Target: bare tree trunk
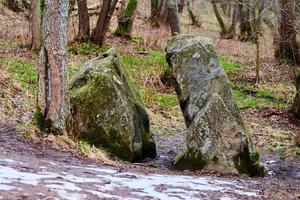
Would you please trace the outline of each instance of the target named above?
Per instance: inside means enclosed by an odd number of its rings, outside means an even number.
[[[250,0],[239,0],[241,3],[242,9],[240,19],[240,35],[239,40],[244,42],[253,41],[252,31],[251,20],[250,18],[251,14],[251,9]]]
[[[45,0],[44,4],[42,32],[42,36],[43,40],[39,60],[39,80],[38,101],[39,123],[42,130],[58,132],[59,133],[64,132],[69,114],[69,96],[67,86],[67,26],[69,2],[66,0]]]
[[[176,0],[168,0],[168,22],[171,29],[171,34],[173,35],[180,34],[180,25],[179,18],[178,5],[178,1]]]
[[[293,115],[294,113],[295,118],[300,119],[300,77],[299,68],[296,73],[296,79],[295,83],[296,89],[296,96],[295,96],[293,105],[292,110]]]
[[[128,4],[121,17],[119,17],[118,22],[118,27],[116,31],[115,30],[115,35],[124,37],[131,38],[131,32],[135,16],[135,13],[138,5],[138,1],[136,0],[129,0]]]
[[[260,51],[259,30],[258,28],[259,26],[260,17],[258,16],[260,12],[258,6],[258,4],[260,0],[255,0],[254,5],[255,6],[251,8],[253,9],[251,10],[253,14],[252,24],[253,30],[254,40],[256,47],[256,82],[257,84],[260,80]]]
[[[211,1],[215,15],[220,26],[221,30],[220,34],[223,39],[226,35],[227,35],[228,31],[226,26],[218,9],[216,2],[216,0],[213,0]]]
[[[110,21],[114,12],[118,0],[103,0],[103,2],[100,13],[97,23],[96,27],[93,31],[91,38],[92,42],[99,45],[99,46],[103,46],[105,39],[106,34],[108,30]]]
[[[187,8],[189,15],[190,18],[192,23],[190,23],[194,26],[196,26],[200,27],[200,24],[193,12],[192,9],[190,2],[190,0],[186,0]]]
[[[69,0],[69,6],[68,15],[68,19],[70,17],[74,8],[74,7],[76,0]]]
[[[186,0],[180,0],[179,3],[178,9],[179,13],[182,13],[185,5]]]
[[[238,9],[239,9],[237,4],[235,4],[233,9],[232,18],[231,26],[230,26],[227,38],[230,39],[231,39],[235,38],[236,34],[236,27],[238,16]]]
[[[31,23],[32,35],[32,49],[35,50],[39,49],[40,48],[41,40],[41,9],[40,0],[33,0],[32,5],[31,11],[32,13]]]
[[[90,23],[88,10],[87,5],[87,1],[85,0],[77,0],[78,8],[79,23],[79,27],[77,39],[79,41],[88,41],[88,40],[90,36]]]
[[[277,46],[275,52],[275,57],[279,59],[285,59],[290,61],[295,64],[300,64],[300,62],[299,45],[297,44],[296,37],[297,33],[295,25],[295,4],[294,0],[281,0],[280,2],[281,14],[280,20],[279,35],[279,39],[276,43]]]
[[[158,27],[162,24],[167,24],[168,18],[168,5],[170,0],[151,0],[151,14],[150,18],[151,22],[154,27]]]

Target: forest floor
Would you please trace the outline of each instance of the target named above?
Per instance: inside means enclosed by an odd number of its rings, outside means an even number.
[[[153,29],[142,14],[138,14],[133,33],[134,37],[131,41],[108,35],[106,47],[100,48],[94,45],[72,43],[69,47],[69,74],[70,78],[87,61],[112,46],[118,49],[122,65],[128,70],[132,80],[137,86],[150,117],[151,129],[157,144],[158,157],[153,160],[146,160],[142,163],[133,164],[115,160],[107,160],[105,153],[97,151],[85,144],[76,144],[63,137],[40,134],[31,121],[35,108],[37,85],[37,54],[28,49],[28,24],[22,15],[15,15],[0,6],[0,151],[0,199],[62,199],[94,199],[98,197],[109,199],[172,199],[300,199],[300,149],[296,144],[297,135],[300,131],[299,122],[293,120],[288,111],[291,106],[295,91],[293,84],[293,69],[286,64],[277,63],[273,58],[272,42],[268,33],[261,38],[262,52],[261,60],[262,64],[261,73],[262,82],[255,84],[255,46],[250,43],[243,43],[236,40],[220,40],[218,33],[219,29],[209,9],[200,10],[205,18],[200,29],[190,26],[185,13],[183,15],[183,33],[194,34],[210,37],[215,45],[217,53],[230,81],[237,104],[246,123],[253,134],[253,140],[261,153],[261,158],[268,168],[268,175],[263,178],[255,178],[239,177],[228,174],[216,174],[202,171],[192,172],[187,171],[179,172],[170,169],[171,161],[185,146],[185,125],[174,90],[164,79],[164,72],[168,69],[163,50],[169,37],[169,30],[165,28]],[[69,37],[76,31],[73,24],[76,24],[76,18],[72,19]],[[115,30],[115,22],[110,29]]]

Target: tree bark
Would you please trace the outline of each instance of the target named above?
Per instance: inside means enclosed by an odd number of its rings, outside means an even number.
[[[108,30],[110,21],[114,12],[118,0],[103,0],[103,2],[100,13],[97,23],[96,27],[93,31],[91,38],[92,42],[99,45],[99,46],[103,46],[103,45],[105,41],[105,37]]]
[[[186,0],[180,0],[179,2],[178,9],[179,13],[182,13],[185,5]]]
[[[220,26],[221,30],[220,34],[223,39],[226,35],[227,35],[228,31],[226,26],[221,15],[219,11],[215,0],[213,0],[211,1],[215,15]]]
[[[171,34],[173,35],[180,34],[180,25],[179,18],[178,5],[178,1],[176,0],[168,0],[168,22],[171,29]]]
[[[52,131],[59,133],[63,132],[65,130],[70,108],[69,103],[69,97],[67,83],[67,26],[69,2],[66,0],[45,0],[44,4],[42,32],[42,36],[43,40],[40,52],[39,61],[39,79],[38,102],[39,122],[41,130]]]
[[[192,23],[190,23],[194,26],[196,26],[200,27],[200,24],[198,20],[197,19],[197,18],[193,12],[192,9],[191,5],[190,0],[186,0],[187,8],[189,15],[190,18]]]
[[[78,7],[79,25],[77,40],[83,42],[89,41],[88,40],[90,36],[90,23],[88,10],[87,5],[87,1],[85,0],[77,0]]]
[[[171,1],[169,0],[151,0],[151,14],[150,18],[151,22],[154,27],[158,27],[162,24],[167,24],[168,12],[168,1]]]
[[[115,35],[124,37],[131,38],[131,33],[136,11],[138,5],[138,1],[136,0],[129,0],[128,4],[126,8],[122,14],[121,17],[118,18],[118,26],[116,32],[115,30]]]
[[[227,38],[230,39],[231,39],[235,38],[236,34],[236,27],[238,16],[238,6],[239,5],[235,4],[233,9],[232,18],[231,25],[229,29]]]
[[[281,0],[280,3],[281,15],[280,19],[279,32],[279,37],[278,41],[274,42],[276,43],[275,57],[279,59],[284,59],[288,60],[294,64],[300,64],[300,60],[299,47],[296,40],[297,33],[295,25],[295,1],[293,0]]]
[[[242,7],[241,12],[240,21],[240,35],[239,40],[244,42],[253,41],[254,38],[252,34],[252,28],[250,16],[251,16],[251,9],[250,0],[239,0],[240,3],[241,1],[240,6]]]
[[[40,48],[41,40],[41,9],[40,0],[33,0],[32,5],[31,11],[32,13],[31,23],[32,35],[32,48],[33,50],[37,50]]]

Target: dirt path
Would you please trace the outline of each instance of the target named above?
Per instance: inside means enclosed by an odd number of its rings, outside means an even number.
[[[283,163],[278,163],[275,157],[268,157],[264,158],[270,169],[268,177],[257,179],[243,178],[231,176],[225,176],[219,177],[215,175],[206,176],[193,174],[189,172],[180,173],[175,171],[168,171],[138,166],[124,163],[116,166],[100,165],[84,158],[79,158],[68,152],[55,151],[48,147],[39,145],[26,140],[14,129],[9,126],[0,126],[0,199],[105,199],[216,199],[296,199],[300,191],[300,169],[291,164],[290,166]]]

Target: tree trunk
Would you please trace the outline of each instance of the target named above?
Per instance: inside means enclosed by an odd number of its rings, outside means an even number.
[[[234,5],[232,16],[232,18],[231,25],[229,29],[227,38],[230,39],[231,39],[235,38],[236,34],[236,25],[238,17],[238,5]]]
[[[67,0],[45,0],[43,7],[44,7],[43,16],[42,34],[43,40],[39,60],[39,79],[38,102],[39,122],[41,130],[52,131],[59,133],[63,132],[65,130],[66,124],[69,114],[69,98],[67,82],[67,31],[68,9],[69,5]]]
[[[129,0],[128,4],[122,15],[118,20],[118,27],[116,31],[115,30],[115,35],[124,37],[131,38],[131,32],[135,16],[135,13],[138,5],[138,1],[136,0]]]
[[[190,18],[192,23],[190,23],[194,26],[196,26],[200,27],[200,24],[193,12],[192,9],[190,2],[190,0],[186,0],[187,8],[189,15]]]
[[[68,0],[69,2],[68,16],[68,19],[70,17],[74,8],[74,7],[76,0]]]
[[[103,0],[103,2],[100,13],[97,23],[96,27],[93,31],[91,38],[92,42],[99,45],[99,46],[103,46],[103,45],[105,41],[105,37],[108,30],[110,21],[114,12],[118,0]]]
[[[299,46],[298,45],[296,39],[297,32],[295,28],[295,4],[294,0],[281,0],[280,3],[281,15],[280,19],[279,34],[279,38],[277,42],[276,40],[276,44],[277,46],[275,52],[275,57],[279,59],[284,59],[288,60],[294,64],[300,64]]]
[[[294,113],[295,118],[300,119],[300,71],[298,68],[298,71],[296,73],[296,79],[295,83],[296,89],[296,96],[295,96],[293,105],[292,110],[293,115]]]
[[[187,0],[180,0],[179,2],[178,9],[179,13],[182,13],[185,5],[185,1]]]
[[[167,24],[168,14],[168,2],[171,0],[151,0],[151,14],[150,18],[151,22],[154,27],[159,27],[161,23],[162,24]]]
[[[178,5],[178,1],[176,0],[168,0],[168,22],[171,29],[171,34],[173,35],[180,34],[180,25],[179,18]]]
[[[40,0],[33,0],[32,5],[31,11],[32,13],[31,23],[32,35],[32,48],[33,50],[37,50],[40,48],[41,40],[41,9]]]
[[[223,38],[227,35],[228,31],[226,26],[219,11],[215,0],[213,0],[211,1],[215,15],[220,26],[221,30],[220,34],[222,38]]]
[[[244,42],[253,41],[252,30],[250,15],[251,17],[251,8],[250,1],[248,0],[238,0],[241,2],[240,6],[242,7],[240,19],[240,35],[239,40]]]
[[[79,25],[77,40],[83,42],[89,41],[88,40],[90,36],[90,23],[88,10],[87,5],[87,1],[85,0],[77,0],[78,7]]]

